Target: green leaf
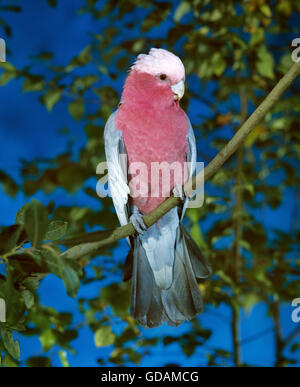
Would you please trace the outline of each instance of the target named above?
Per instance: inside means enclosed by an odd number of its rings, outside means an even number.
[[[290,53],[286,53],[281,57],[280,62],[278,68],[279,71],[283,74],[285,74],[289,69],[293,63]],[[278,102],[277,107],[279,104]],[[299,106],[299,103],[298,104]]]
[[[142,358],[142,355],[138,352],[131,348],[124,348],[125,353],[127,354],[131,362],[133,362],[135,364],[139,364]]]
[[[46,357],[42,356],[35,356],[28,358],[26,361],[26,365],[29,367],[49,367],[51,366],[50,359]]]
[[[21,225],[11,225],[13,226],[6,227],[0,234],[0,254],[4,254],[11,251],[17,244],[18,241],[20,236],[23,229]]]
[[[93,242],[97,242],[103,240],[107,238],[112,234],[113,230],[104,230],[102,231],[98,231],[86,233],[82,233],[73,237],[63,239],[58,241],[57,243],[66,246],[74,246],[85,243]]]
[[[272,16],[272,12],[270,8],[267,4],[262,4],[264,5],[260,6],[260,11],[266,16],[270,18]]]
[[[184,16],[185,15],[191,10],[191,6],[189,2],[187,1],[182,1],[178,6],[175,11],[174,16],[174,20],[175,22],[179,22]]]
[[[225,274],[222,270],[218,270],[215,274],[219,276],[223,281],[234,289],[236,288],[234,283],[232,279],[231,279],[229,275]]]
[[[249,315],[254,306],[261,301],[261,297],[259,297],[259,295],[253,292],[247,292],[244,294],[239,294],[239,300],[241,304],[245,310],[248,315]]]
[[[117,62],[117,66],[118,70],[123,71],[123,70],[128,68],[130,64],[129,59],[128,57],[122,57],[120,58],[119,58]]]
[[[68,260],[64,260],[64,264],[63,269],[62,278],[64,282],[68,295],[75,298],[80,285],[80,282],[78,274],[80,273],[81,269],[79,265],[75,262],[70,261]]]
[[[75,90],[78,89],[80,90],[89,88],[89,87],[99,79],[97,76],[93,75],[88,75],[78,78],[76,78],[73,85],[72,86],[72,90],[75,89]]]
[[[67,231],[68,222],[61,221],[57,220],[59,221],[54,221],[50,222],[47,233],[46,234],[44,239],[52,241],[60,239]]]
[[[15,360],[8,354],[6,354],[2,359],[3,365],[9,367],[18,367],[19,365],[19,363]],[[1,360],[0,363],[1,365]]]
[[[90,138],[94,138],[98,139],[99,137],[100,129],[98,125],[92,124],[88,124],[86,125],[85,126],[85,131],[86,135]]]
[[[61,278],[64,282],[65,287],[67,292],[70,297],[75,297],[80,285],[79,275],[81,275],[82,270],[79,264],[70,260],[64,258],[60,255],[53,249],[49,247],[42,249],[42,255],[46,264],[49,268],[50,272]]]
[[[227,65],[220,52],[215,52],[212,57],[212,64],[213,66],[214,74],[218,76],[222,75],[225,70]]]
[[[132,326],[128,325],[120,336],[116,337],[115,344],[118,347],[127,342],[136,339],[137,335],[139,335],[139,331],[138,330],[133,328]]]
[[[75,100],[68,105],[68,110],[71,116],[76,120],[80,120],[82,117],[84,113],[84,104],[82,100]]]
[[[82,187],[83,184],[87,177],[87,173],[85,169],[80,165],[73,164],[69,164],[63,168],[59,169],[57,176],[57,180],[59,184],[63,187],[69,192],[73,192]]]
[[[180,344],[183,351],[186,356],[189,357],[194,353],[197,347],[197,342],[195,341],[184,341]]]
[[[100,328],[95,332],[94,339],[96,347],[101,347],[108,346],[113,344],[115,340],[115,334],[112,332],[110,327],[108,326],[104,326]]]
[[[126,281],[120,284],[114,283],[106,287],[101,289],[101,300],[104,304],[112,307],[114,312],[118,316],[127,316],[129,307],[131,290]]]
[[[203,237],[203,236],[200,225],[196,223],[194,223],[190,230],[190,234],[200,248],[204,250],[207,250],[207,246]]]
[[[223,15],[220,9],[216,8],[210,13],[209,20],[212,21],[216,21],[220,20],[223,16]]]
[[[70,367],[70,365],[67,358],[67,352],[64,350],[62,350],[58,352],[59,356],[60,359],[63,366],[64,367]]]
[[[25,212],[29,205],[29,203],[27,203],[22,207],[20,208],[16,215],[15,220],[15,224],[17,224],[24,225],[25,221],[24,223],[24,216]]]
[[[3,71],[0,77],[0,86],[4,86],[13,79],[17,77],[18,75],[18,71],[13,65],[8,62],[4,62],[6,63],[0,63],[0,69],[4,69],[6,71]]]
[[[38,91],[43,90],[44,86],[44,82],[43,77],[35,76],[30,76],[26,78],[23,84],[23,92]]]
[[[70,344],[71,341],[77,338],[78,334],[78,332],[74,329],[68,329],[61,332],[58,330],[55,332],[57,337],[57,344],[62,347],[65,348],[71,349]]]
[[[72,71],[75,68],[79,66],[83,66],[87,64],[91,61],[92,58],[90,53],[91,49],[91,46],[87,46],[86,48],[82,50],[78,56],[72,59],[68,66],[67,66],[65,70],[68,72]]]
[[[24,218],[25,228],[26,232],[34,247],[37,247],[39,243],[43,240],[48,228],[48,213],[46,209],[40,201],[33,199],[29,206],[25,209]]]
[[[12,197],[15,197],[18,191],[18,187],[17,185],[11,177],[2,171],[0,171],[0,181],[2,184],[2,188],[6,194]]]
[[[61,258],[56,252],[55,250],[49,247],[46,248],[48,249],[44,248],[41,251],[41,252],[43,259],[43,260],[47,266],[50,272],[61,278],[62,277],[63,269],[63,262]]]
[[[3,342],[4,345],[6,349],[11,356],[16,359],[20,359],[20,349],[19,344],[18,342],[13,340],[13,335],[11,330],[7,329],[5,323],[0,323],[0,332]]]
[[[269,51],[268,53],[266,46],[262,45],[258,49],[257,53],[258,61],[256,61],[256,68],[259,74],[265,77],[272,79],[274,78],[274,60],[272,55]]]
[[[48,272],[47,266],[43,263],[41,259],[35,259],[40,257],[38,252],[28,251],[23,253],[16,253],[9,256],[9,266],[15,271],[13,276],[14,282],[21,282],[25,280],[25,278],[33,274],[44,274]]]
[[[144,32],[148,32],[151,28],[156,27],[167,18],[170,12],[170,4],[166,2],[160,2],[160,6],[155,9],[149,14],[147,16],[143,21],[141,26],[141,30],[144,34]]]
[[[22,285],[33,293],[34,293],[35,290],[37,290],[41,279],[45,276],[45,273],[33,273],[28,277],[27,277],[23,280]]]
[[[56,342],[56,337],[52,329],[48,329],[44,331],[43,332],[40,336],[40,340],[44,351],[46,352],[54,346]]]
[[[62,94],[62,90],[58,88],[57,88],[49,90],[47,93],[46,92],[42,98],[42,100],[48,110],[48,111],[52,111],[52,110],[54,106],[60,99]]]
[[[23,289],[21,292],[22,295],[24,299],[25,304],[28,309],[31,309],[33,306],[35,301],[34,298],[34,294],[30,291],[27,289]]]
[[[264,29],[262,28],[257,28],[253,34],[252,35],[249,44],[250,46],[254,46],[263,42],[265,37]]]

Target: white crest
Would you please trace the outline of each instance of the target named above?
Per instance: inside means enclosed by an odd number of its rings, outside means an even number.
[[[185,79],[185,72],[183,64],[179,57],[168,51],[164,49],[158,48],[151,48],[149,54],[142,54],[138,55],[136,61],[132,67],[132,69],[136,69],[138,71],[148,73],[152,75],[156,75],[165,74],[174,82],[178,82]]]

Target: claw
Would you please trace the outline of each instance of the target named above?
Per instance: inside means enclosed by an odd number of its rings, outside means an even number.
[[[179,184],[177,185],[175,185],[173,189],[173,195],[176,197],[180,197],[183,202],[185,199],[185,192],[184,194],[183,189],[181,185]]]
[[[143,235],[144,231],[148,228],[147,227],[144,222],[141,214],[136,206],[134,206],[133,209],[133,213],[130,218],[130,220],[133,225],[135,229],[138,233]]]

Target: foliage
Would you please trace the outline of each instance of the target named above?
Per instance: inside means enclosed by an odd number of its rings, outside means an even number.
[[[27,204],[18,211],[14,225],[2,228],[0,235],[1,265],[5,265],[5,274],[0,274],[0,295],[7,303],[7,322],[0,324],[0,343],[1,363],[8,366],[20,364],[20,349],[12,334],[15,330],[26,336],[39,335],[44,356],[36,356],[26,360],[27,366],[51,366],[50,350],[56,347],[63,366],[68,366],[67,353],[73,350],[70,342],[77,337],[80,326],[74,326],[71,315],[40,305],[37,290],[44,277],[51,273],[62,279],[68,294],[75,298],[79,287],[92,282],[100,286],[100,294],[92,299],[78,298],[78,307],[86,324],[94,333],[96,347],[111,347],[109,359],[98,358],[100,364],[139,364],[143,357],[158,344],[167,346],[178,342],[186,356],[190,356],[201,346],[205,347],[208,365],[241,364],[242,360],[236,357],[238,348],[234,347],[231,352],[205,345],[214,333],[201,327],[201,318],[193,321],[187,333],[180,337],[167,336],[151,339],[141,336],[140,329],[129,315],[130,284],[120,282],[120,263],[105,259],[112,256],[114,246],[106,246],[96,254],[75,262],[62,258],[64,236],[79,244],[89,228],[112,229],[118,224],[109,199],[102,200],[100,209],[69,206],[56,206],[50,196],[60,187],[70,194],[82,189],[89,197],[98,199],[92,188],[82,188],[89,178],[96,180],[95,168],[104,157],[103,141],[100,134],[105,121],[118,104],[119,88],[117,81],[122,80],[137,53],[148,51],[150,47],[164,47],[178,53],[184,61],[187,75],[187,89],[183,104],[185,111],[195,99],[205,106],[192,118],[200,142],[198,159],[211,159],[244,120],[240,100],[246,96],[246,108],[251,111],[292,64],[290,57],[290,35],[299,34],[299,28],[288,22],[294,14],[299,18],[300,4],[297,0],[251,0],[246,2],[205,0],[179,1],[108,1],[86,0],[84,6],[78,10],[79,15],[90,14],[96,21],[109,20],[100,33],[90,32],[90,44],[64,65],[57,64],[53,53],[43,52],[22,69],[9,62],[1,64],[0,83],[2,87],[21,78],[24,93],[34,93],[50,114],[55,114],[57,105],[62,104],[74,119],[81,123],[86,135],[86,143],[76,155],[68,149],[51,160],[22,160],[20,185],[6,172],[0,170],[0,179],[4,192],[13,197],[21,190],[29,198]],[[296,218],[292,229],[283,231],[263,221],[265,210],[279,208],[288,189],[299,198],[300,144],[299,117],[299,83],[295,83],[264,120],[248,137],[239,157],[235,155],[218,172],[206,186],[205,205],[200,209],[190,209],[187,214],[191,234],[212,262],[214,274],[210,280],[200,284],[207,305],[215,307],[225,303],[234,311],[248,310],[261,301],[268,306],[270,317],[275,323],[276,365],[287,365],[299,360],[296,343],[281,336],[276,323],[280,320],[278,304],[285,303],[300,295],[299,240]],[[6,36],[14,32],[3,17],[7,11],[22,12],[21,6],[8,6],[3,1],[0,5],[0,23]],[[45,205],[33,198],[40,190],[49,196],[49,203]],[[104,257],[101,266],[92,264],[96,256]],[[95,275],[87,276],[86,265],[93,269]],[[117,275],[116,283],[109,280],[112,271]],[[55,9],[57,1],[48,0],[48,5]],[[157,27],[166,33],[157,37]],[[287,347],[295,350],[291,356]],[[39,72],[32,68],[47,69]]]

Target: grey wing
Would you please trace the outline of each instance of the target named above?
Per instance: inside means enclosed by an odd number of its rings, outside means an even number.
[[[186,116],[187,118],[189,127],[188,128],[188,132],[187,137],[188,143],[187,162],[190,163],[189,166],[189,179],[192,177],[196,167],[197,150],[196,146],[196,142],[194,132],[190,121],[188,117]],[[181,220],[183,219],[189,200],[188,198],[187,198],[184,203],[184,204],[181,215]]]
[[[128,196],[130,191],[128,186],[127,171],[127,158],[123,139],[122,132],[115,127],[115,118],[117,111],[112,113],[106,123],[104,130],[104,136],[105,150],[108,172],[108,184],[114,205],[119,221],[122,226],[129,222],[128,203]]]

